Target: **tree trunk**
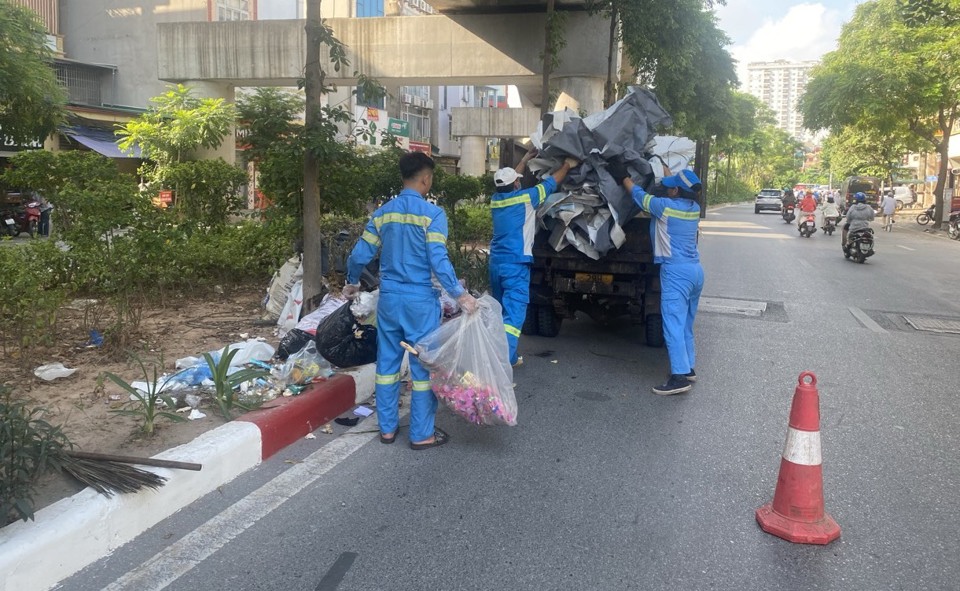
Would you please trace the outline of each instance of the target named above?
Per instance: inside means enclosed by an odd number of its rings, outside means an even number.
[[[950,174],[949,157],[949,147],[950,129],[943,130],[943,138],[939,143],[937,148],[940,158],[938,169],[938,178],[934,192],[935,200],[935,208],[933,228],[940,229],[945,207],[944,198],[944,189],[946,185],[947,175]]]
[[[617,46],[617,30],[618,14],[616,5],[612,5],[611,9],[610,26],[610,34],[608,50],[607,77],[605,86],[604,107],[608,108],[616,101],[616,87],[613,79],[614,69],[614,56]]]
[[[697,140],[695,154],[694,169],[700,179],[702,187],[700,194],[700,198],[701,218],[705,217],[706,213],[706,198],[708,187],[708,182],[710,151],[710,139]],[[681,171],[671,171],[675,174]]]
[[[550,84],[549,80],[552,68],[553,54],[552,31],[552,20],[554,15],[555,5],[555,0],[547,0],[547,11],[545,31],[545,43],[543,56],[542,73],[542,93],[540,114],[541,118],[551,110],[550,99]]]
[[[303,216],[303,301],[307,302],[322,291],[322,248],[319,224],[320,216],[319,165],[317,156],[309,149],[304,149],[303,178],[304,184],[302,208]],[[320,64],[321,42],[321,0],[307,0],[305,79],[305,132],[308,136],[317,132],[322,115],[321,109],[323,74]]]

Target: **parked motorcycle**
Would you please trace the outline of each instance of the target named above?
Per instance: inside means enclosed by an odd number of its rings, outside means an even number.
[[[917,216],[916,220],[918,224],[922,225],[926,225],[932,221],[934,217],[935,207],[933,204],[922,213]]]
[[[21,232],[27,232],[31,238],[36,237],[40,219],[40,204],[34,201],[29,203],[22,207],[11,209],[0,213],[0,223],[2,223],[3,229],[7,234],[13,237],[17,237]]]
[[[842,246],[845,258],[853,260],[858,263],[864,263],[868,258],[874,254],[874,233],[872,229],[867,228],[851,232],[848,238],[848,242]]]
[[[815,213],[805,213],[805,218],[798,227],[798,230],[801,236],[808,238],[817,231],[815,220]]]
[[[795,212],[795,205],[784,205],[782,208],[782,217],[786,223],[792,223],[796,219]]]
[[[960,240],[960,212],[956,213],[952,213],[949,219],[947,228],[949,237],[955,240]]]

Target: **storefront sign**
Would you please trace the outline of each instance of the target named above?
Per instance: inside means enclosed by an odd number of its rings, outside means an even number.
[[[388,131],[392,136],[408,138],[409,136],[409,122],[401,119],[389,118]]]
[[[414,152],[421,152],[428,155],[431,155],[432,151],[429,143],[410,141],[409,144],[409,151]]]

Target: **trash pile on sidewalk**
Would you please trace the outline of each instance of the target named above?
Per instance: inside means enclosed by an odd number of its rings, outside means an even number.
[[[527,165],[541,180],[553,173],[569,155],[583,163],[571,172],[558,192],[548,196],[537,212],[539,223],[550,231],[549,243],[557,252],[570,245],[596,261],[610,250],[622,246],[626,238],[621,226],[641,211],[624,189],[607,171],[607,161],[621,160],[631,175],[647,191],[653,191],[657,179],[687,167],[694,155],[695,143],[687,138],[655,135],[656,129],[672,125],[671,118],[651,92],[641,88],[631,88],[628,95],[604,111],[582,118],[569,110],[548,114],[530,139],[541,153]]]

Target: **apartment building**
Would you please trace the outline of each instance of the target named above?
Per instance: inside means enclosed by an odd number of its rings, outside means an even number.
[[[759,99],[774,112],[777,127],[785,131],[795,138],[804,142],[813,142],[817,139],[813,132],[804,128],[802,117],[797,109],[800,98],[804,93],[811,69],[818,63],[814,61],[792,62],[784,60],[769,62],[755,62],[747,64],[748,78],[747,92]]]

